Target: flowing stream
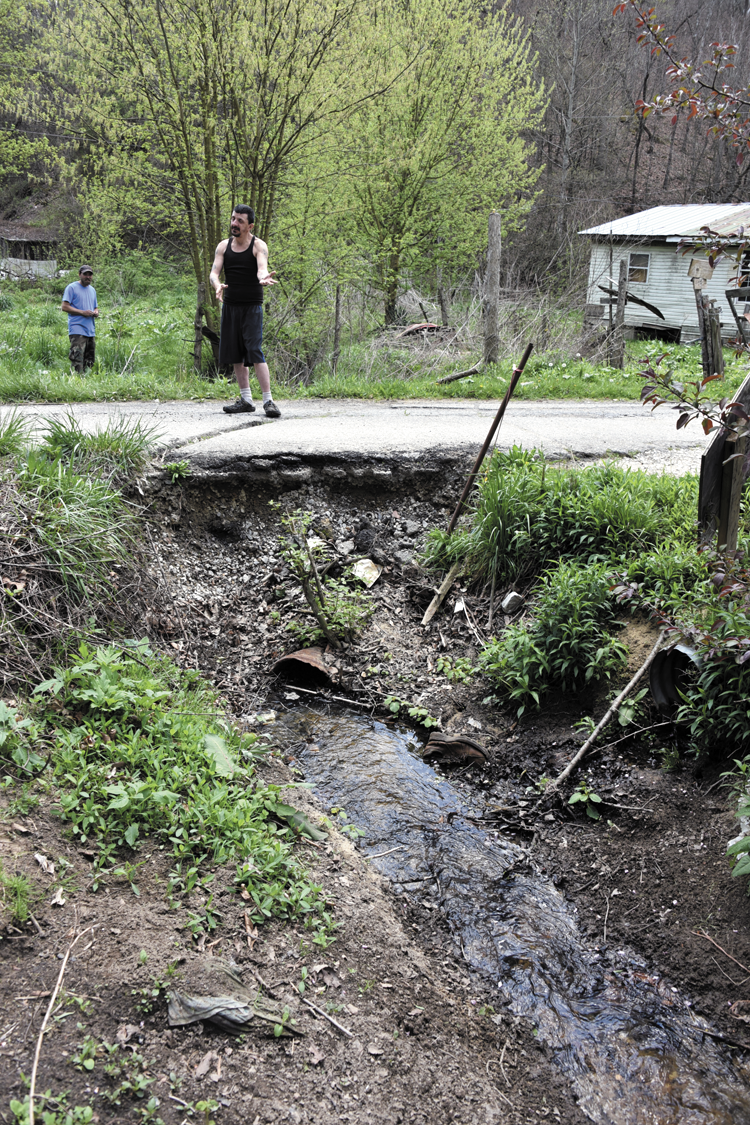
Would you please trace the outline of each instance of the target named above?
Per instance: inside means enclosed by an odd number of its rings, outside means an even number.
[[[745,1076],[728,1051],[705,1034],[712,1027],[692,1012],[687,998],[649,973],[642,963],[625,953],[611,965],[580,934],[575,911],[552,882],[536,870],[533,859],[523,847],[481,827],[482,795],[471,795],[471,803],[420,759],[417,738],[348,712],[328,714],[302,710],[288,713],[282,718],[293,740],[308,745],[297,754],[306,776],[326,803],[344,807],[352,823],[365,831],[359,846],[368,855],[398,849],[372,861],[375,868],[394,883],[397,893],[417,893],[421,902],[430,896],[443,912],[466,961],[493,983],[512,1012],[529,1020],[571,1082],[583,1111],[595,1122],[622,1125],[750,1125],[750,1093]]]

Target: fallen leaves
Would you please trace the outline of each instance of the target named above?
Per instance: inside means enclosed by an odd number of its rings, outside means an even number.
[[[316,1044],[311,1044],[308,1048],[308,1053],[310,1057],[310,1061],[311,1065],[316,1066],[323,1062],[325,1058],[325,1055]]]

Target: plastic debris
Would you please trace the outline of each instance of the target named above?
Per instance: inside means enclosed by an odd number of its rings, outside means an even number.
[[[515,591],[511,591],[506,595],[501,604],[501,607],[504,614],[510,615],[514,613],[523,605],[524,601],[523,597]]]
[[[466,735],[447,735],[433,730],[423,753],[423,760],[432,763],[438,763],[442,765],[459,765],[463,766],[474,765],[483,766],[487,761],[488,753],[481,745]]]
[[[375,563],[370,558],[364,558],[356,561],[353,565],[351,571],[352,575],[357,578],[368,588],[372,586],[380,576],[383,568]]]

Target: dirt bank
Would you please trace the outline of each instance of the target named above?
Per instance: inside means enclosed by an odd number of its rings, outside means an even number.
[[[297,845],[331,899],[340,930],[329,949],[311,948],[304,929],[273,924],[248,937],[242,900],[235,892],[234,871],[221,871],[211,889],[221,911],[217,929],[202,943],[192,939],[183,911],[171,912],[166,901],[166,866],[158,849],[141,848],[135,895],[126,882],[90,893],[89,858],[66,837],[43,791],[34,808],[6,802],[0,860],[32,878],[38,894],[33,924],[3,937],[0,1079],[5,1095],[22,1096],[19,1072],[29,1073],[41,1019],[73,926],[95,926],[92,945],[69,962],[64,983],[67,999],[42,1049],[40,1089],[70,1090],[69,1105],[93,1104],[98,1120],[131,1120],[153,1094],[161,1103],[152,1112],[168,1123],[191,1119],[185,1105],[210,1096],[218,1101],[217,1122],[338,1122],[584,1120],[559,1072],[525,1023],[503,1011],[494,984],[468,971],[440,913],[416,896],[396,895],[367,866],[352,843],[333,830],[326,843]],[[442,730],[467,733],[490,751],[488,766],[453,778],[466,793],[478,788],[488,799],[486,824],[521,841],[579,909],[581,925],[614,970],[625,953],[644,959],[644,972],[664,990],[680,988],[729,1040],[750,1044],[741,1001],[750,1001],[749,902],[741,881],[733,880],[723,852],[737,825],[719,781],[724,760],[665,762],[663,728],[595,752],[581,775],[602,800],[600,821],[589,820],[579,806],[539,806],[535,780],[556,774],[581,742],[573,727],[583,714],[602,713],[602,699],[558,699],[523,723],[483,703],[489,688],[479,677],[465,683],[437,671],[440,657],[474,659],[487,627],[487,597],[454,588],[442,613],[428,629],[419,624],[433,584],[413,561],[428,527],[444,520],[451,496],[384,495],[369,487],[337,495],[304,485],[284,501],[315,512],[317,526],[339,553],[358,537],[384,569],[372,592],[376,614],[359,642],[332,658],[333,686],[315,705],[336,696],[365,713],[382,714],[386,697],[397,697],[439,720]],[[256,492],[240,493],[232,482],[158,490],[153,524],[154,570],[165,596],[148,624],[177,660],[214,678],[239,722],[264,732],[269,712],[295,706],[301,691],[270,676],[271,663],[292,645],[284,626],[305,614],[278,554],[278,516]],[[207,1024],[170,1031],[161,994],[150,1014],[142,1009],[173,963],[181,990],[207,993],[216,987],[207,957],[232,956],[250,985],[262,978],[270,994],[289,1007],[305,1036],[281,1040],[253,1028],[237,1040]],[[118,1107],[101,1094],[118,1086],[100,1053],[89,1071],[73,1061],[87,1035],[115,1044],[124,1058],[143,1056],[129,1068],[151,1080],[141,1101],[123,1092]],[[50,905],[52,882],[33,855],[64,860],[63,905]],[[293,746],[269,763],[267,777],[296,779]],[[304,968],[305,995],[352,1033],[350,1037],[299,1001]],[[633,662],[649,641],[647,629],[631,633]],[[297,793],[314,819],[329,811]]]

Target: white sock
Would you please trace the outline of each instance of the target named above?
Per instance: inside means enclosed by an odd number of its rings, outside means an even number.
[[[268,402],[273,400],[272,392],[262,392],[262,402],[264,405]]]
[[[252,405],[252,392],[250,388],[240,388],[240,396],[243,402]]]

